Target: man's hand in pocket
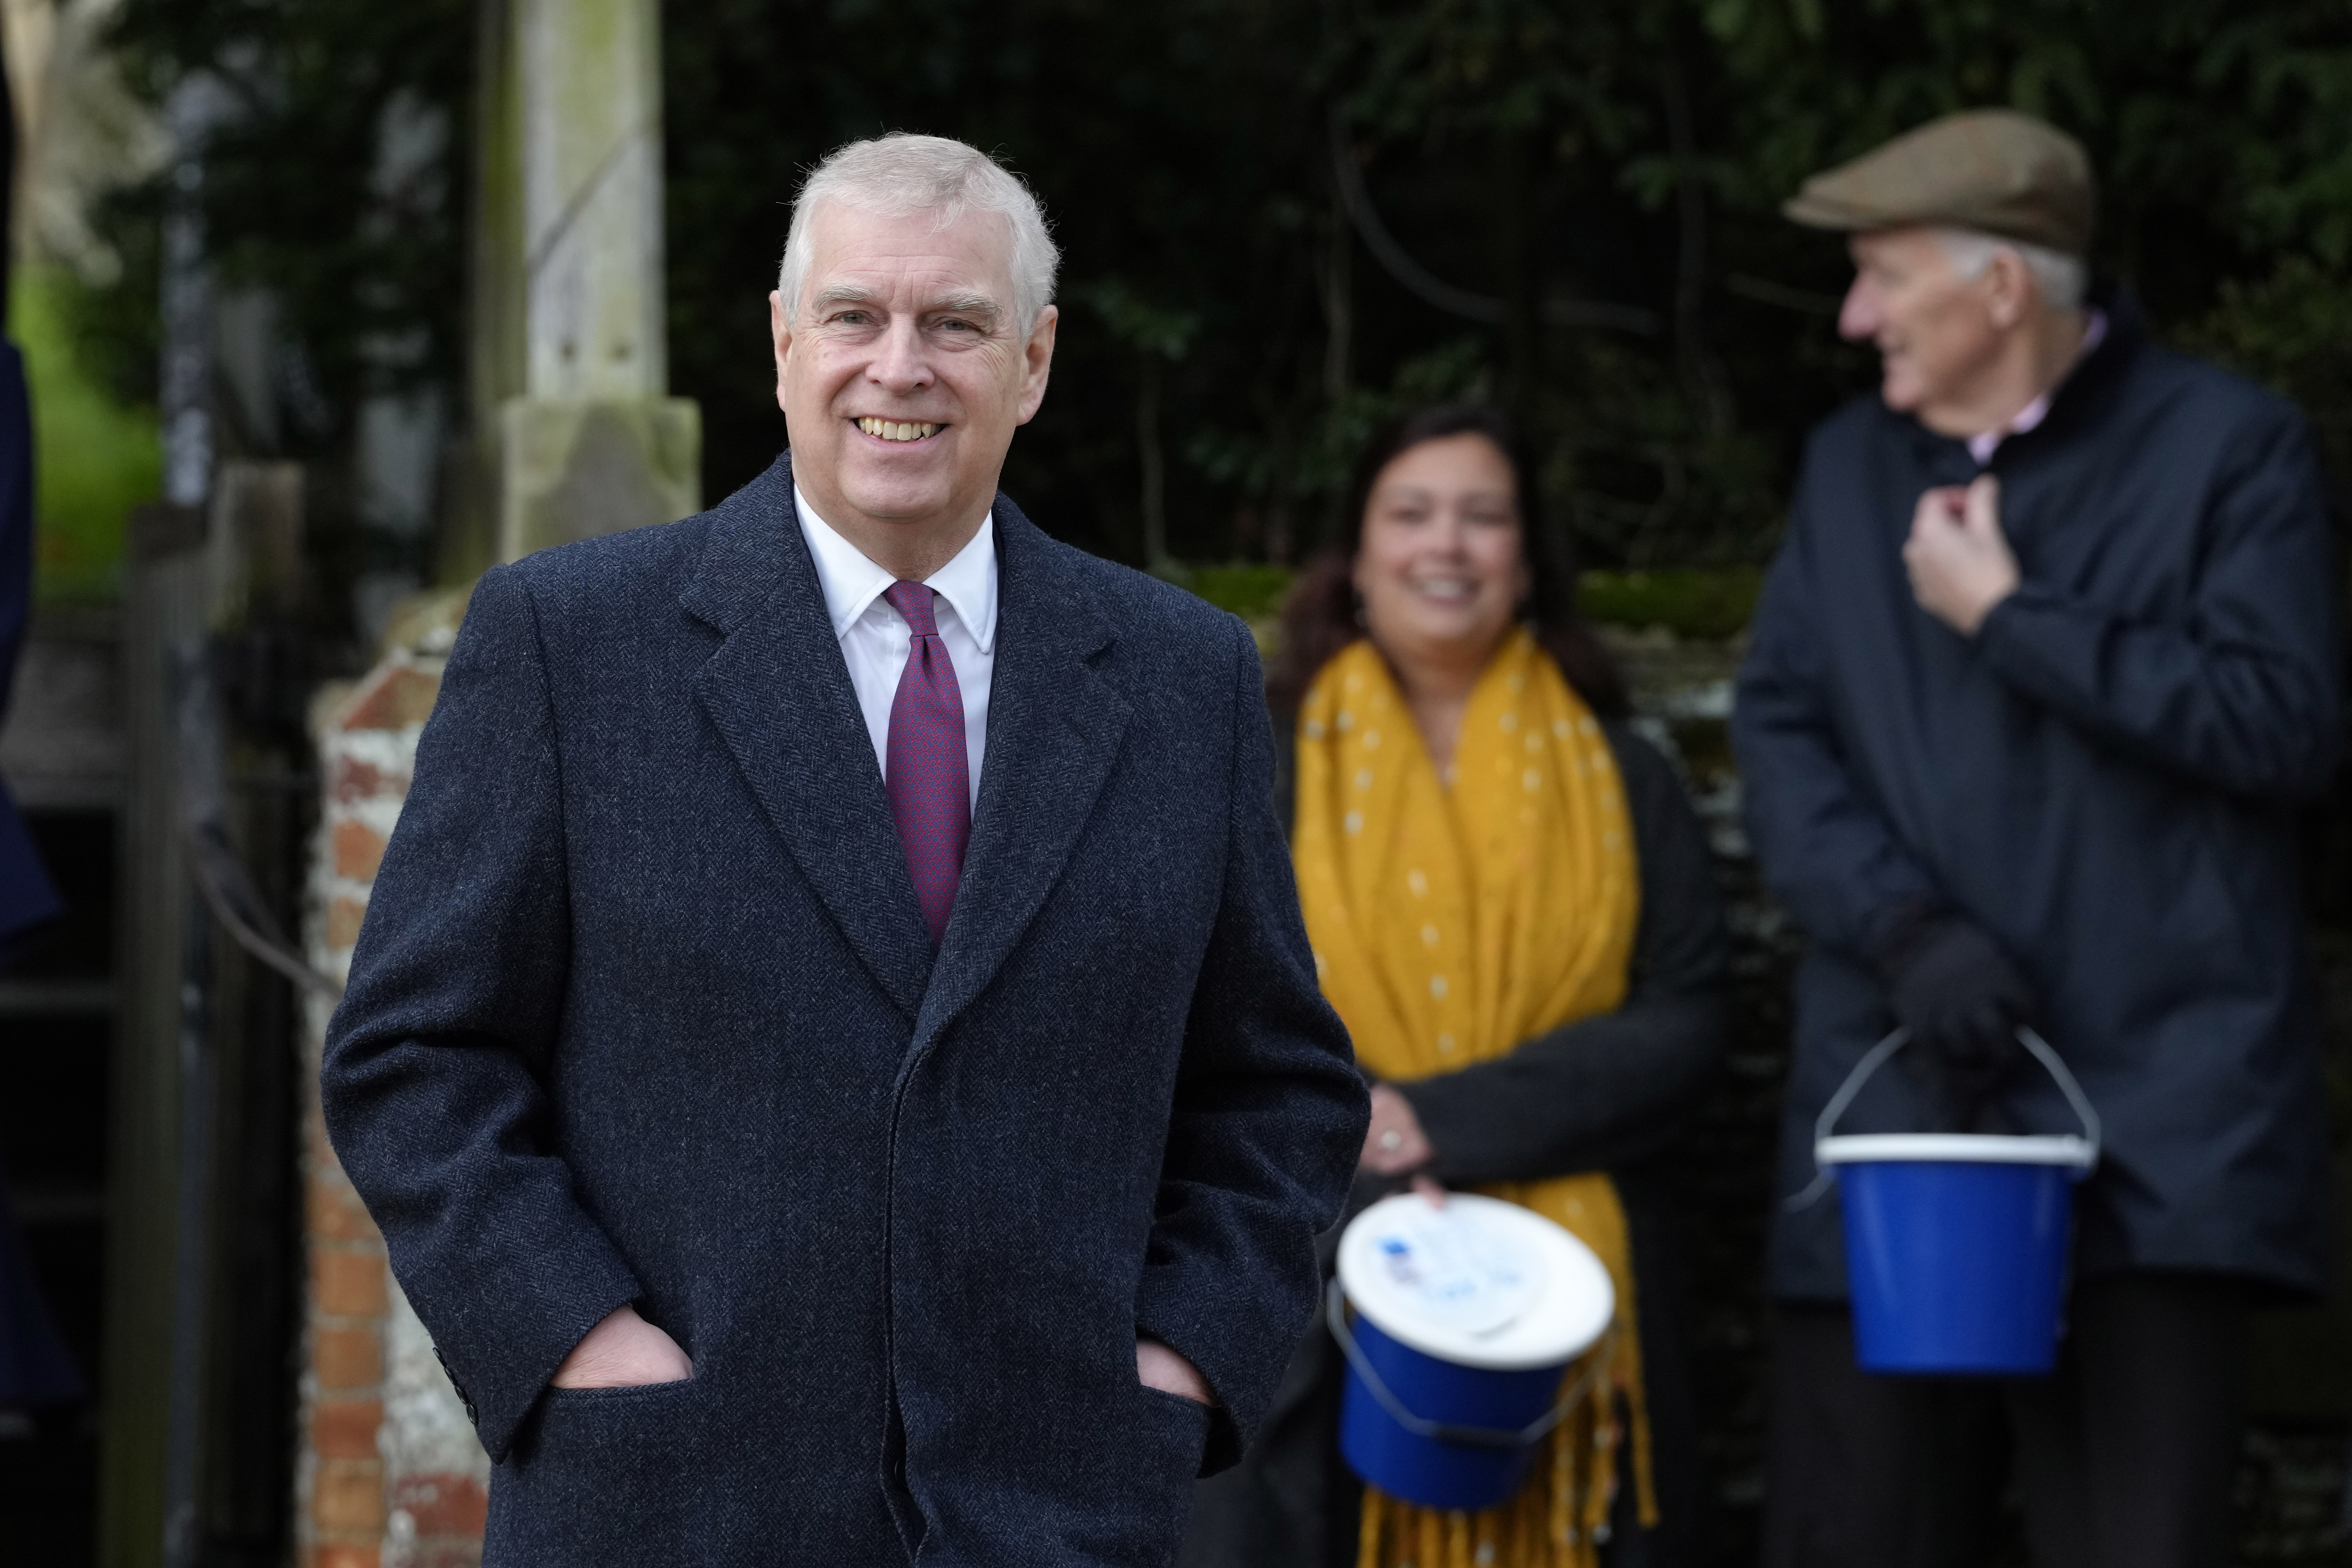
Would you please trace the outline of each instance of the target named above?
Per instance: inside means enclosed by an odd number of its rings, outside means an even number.
[[[577,1343],[555,1371],[551,1382],[559,1389],[583,1389],[645,1385],[687,1380],[693,1376],[693,1363],[668,1333],[640,1318],[632,1305],[623,1305],[599,1322]]]
[[[1207,1405],[1215,1404],[1214,1394],[1205,1380],[1190,1361],[1160,1341],[1139,1335],[1137,1341],[1138,1378],[1145,1385]]]

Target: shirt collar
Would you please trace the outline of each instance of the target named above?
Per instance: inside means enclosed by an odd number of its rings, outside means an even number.
[[[844,637],[896,579],[826,523],[795,484],[794,499],[803,537],[809,547],[836,638]],[[997,563],[993,543],[992,517],[985,515],[970,542],[925,584],[945,598],[983,654],[992,652],[997,609]]]
[[[982,654],[992,654],[998,604],[998,564],[993,544],[992,512],[983,517],[971,540],[944,566],[927,580],[927,584],[950,604]]]
[[[2009,437],[2024,434],[2038,426],[2047,417],[2058,387],[2054,385],[2036,397],[2001,427],[1969,437],[1967,444],[1971,456],[1980,465],[1988,462],[2000,443]],[[2089,312],[2082,342],[2065,374],[2069,375],[2098,347],[2107,334],[2109,323],[2105,312],[2094,307]],[[2063,385],[2064,375],[2057,385]]]

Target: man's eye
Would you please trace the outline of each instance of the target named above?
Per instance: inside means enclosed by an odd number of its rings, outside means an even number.
[[[962,332],[968,332],[975,330],[971,323],[960,319],[945,319],[938,324],[943,330]]]
[[[850,310],[837,313],[834,319],[837,324],[861,325],[866,323],[866,312],[856,310]]]

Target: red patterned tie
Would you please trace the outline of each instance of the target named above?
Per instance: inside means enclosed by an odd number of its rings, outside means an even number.
[[[883,595],[908,623],[913,638],[891,710],[887,750],[886,789],[906,855],[922,916],[935,947],[941,942],[954,901],[970,831],[970,793],[964,712],[956,674],[935,623],[932,589],[922,584],[898,581]]]

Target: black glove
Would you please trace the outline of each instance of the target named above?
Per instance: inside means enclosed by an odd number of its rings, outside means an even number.
[[[2005,952],[1982,929],[1963,916],[1941,910],[1914,919],[1891,944],[1878,965],[1895,1015],[1932,1064],[1949,1108],[1964,1129],[1973,1124],[1988,1099],[2026,1055],[2015,1031],[2033,1017],[2036,1002],[2030,985]]]

